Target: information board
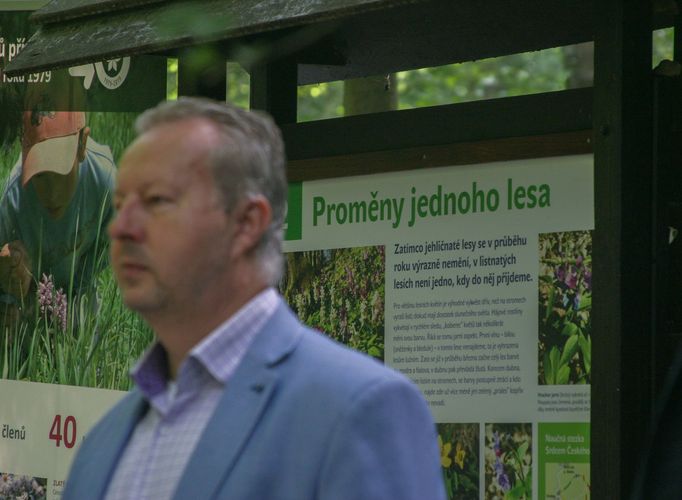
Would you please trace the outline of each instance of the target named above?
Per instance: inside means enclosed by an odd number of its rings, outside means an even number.
[[[450,498],[589,498],[589,438],[591,355],[591,252],[593,223],[593,156],[577,155],[439,168],[305,182],[290,194],[287,271],[282,292],[303,320],[340,341],[364,351],[411,378],[421,388],[438,424],[442,468]]]

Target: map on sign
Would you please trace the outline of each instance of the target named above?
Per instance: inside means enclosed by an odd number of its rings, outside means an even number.
[[[590,463],[548,463],[546,466],[546,493],[545,498],[548,500],[590,500]]]

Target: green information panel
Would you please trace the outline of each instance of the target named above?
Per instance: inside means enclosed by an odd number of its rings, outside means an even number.
[[[571,499],[590,499],[590,427],[588,423],[540,423],[538,427],[539,455],[539,467],[542,471],[539,482],[539,498],[548,500]]]

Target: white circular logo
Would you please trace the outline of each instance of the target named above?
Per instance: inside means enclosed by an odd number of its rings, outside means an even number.
[[[99,81],[108,89],[112,90],[120,87],[125,80],[129,71],[130,65],[130,57],[125,57],[102,62],[94,63]]]

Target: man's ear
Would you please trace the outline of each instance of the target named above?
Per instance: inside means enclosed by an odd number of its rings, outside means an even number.
[[[268,200],[262,195],[252,195],[238,202],[234,209],[231,212],[234,227],[232,245],[233,257],[236,257],[251,254],[259,244],[263,235],[269,228],[272,218],[272,209]]]
[[[79,136],[79,141],[77,154],[78,162],[81,162],[85,160],[87,142],[90,132],[90,127],[85,127],[80,131]]]

